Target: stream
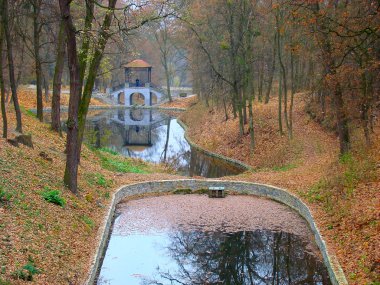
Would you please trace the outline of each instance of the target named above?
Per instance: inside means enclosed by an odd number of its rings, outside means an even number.
[[[200,176],[213,178],[239,174],[245,170],[230,163],[209,156],[197,150],[189,145],[184,136],[185,131],[180,125],[174,116],[154,110],[153,109],[117,109],[98,112],[89,116],[86,123],[85,140],[88,143],[98,148],[105,147],[109,148],[125,156],[135,158],[139,158],[145,161],[156,163],[166,163],[180,174],[186,176]]]
[[[250,196],[229,196],[223,199],[211,199],[206,196],[193,194],[152,197],[120,203],[117,208],[108,246],[98,273],[96,284],[129,285],[141,285],[242,284],[331,284],[324,264],[312,233],[304,219],[288,207],[274,201]],[[115,109],[111,110],[92,112],[88,117],[85,134],[85,142],[97,148],[108,148],[122,155],[154,163],[165,163],[184,176],[200,176],[212,178],[239,174],[245,170],[232,164],[209,156],[191,147],[185,138],[184,130],[173,115],[149,109]]]

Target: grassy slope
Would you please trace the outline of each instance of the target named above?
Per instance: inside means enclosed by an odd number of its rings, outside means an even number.
[[[249,135],[238,138],[238,119],[225,121],[221,108],[207,108],[201,104],[195,105],[181,117],[189,127],[189,135],[196,142],[207,149],[242,161],[253,166],[257,170],[234,177],[228,177],[227,179],[259,182],[284,187],[301,198],[311,208],[323,235],[329,246],[336,253],[351,284],[378,284],[379,276],[379,254],[380,242],[379,237],[380,171],[379,167],[380,155],[379,127],[373,136],[374,142],[371,149],[365,149],[354,134],[355,149],[361,150],[339,160],[338,155],[338,142],[334,134],[327,132],[318,124],[311,120],[304,110],[305,104],[300,93],[295,99],[294,122],[294,138],[290,142],[286,136],[279,136],[277,117],[277,100],[273,99],[268,105],[258,104],[254,106],[256,141],[256,148],[253,155],[250,155],[249,142]]]
[[[95,153],[85,148],[80,169],[80,196],[74,196],[61,184],[64,166],[64,140],[50,131],[48,126],[24,114],[25,132],[33,134],[34,150],[25,147],[15,148],[0,139],[0,192],[7,194],[0,199],[0,280],[8,280],[15,284],[24,284],[23,280],[16,280],[11,275],[28,263],[28,257],[34,260],[35,266],[43,272],[34,276],[35,284],[82,284],[93,254],[97,231],[112,193],[119,185],[142,181],[174,178],[161,169],[142,163],[121,160],[107,152]],[[337,149],[337,140],[305,115],[302,101],[298,96],[295,113],[295,139],[289,144],[287,138],[278,136],[276,121],[276,100],[265,106],[255,105],[257,145],[254,156],[249,157],[249,137],[244,137],[241,142],[236,140],[237,128],[236,120],[223,121],[223,114],[198,105],[185,115],[184,119],[190,127],[190,135],[203,146],[223,154],[240,159],[256,167],[258,171],[228,178],[268,183],[287,188],[300,197],[310,206],[329,245],[337,254],[351,284],[367,284],[376,279],[373,263],[378,259],[379,238],[375,235],[379,229],[378,219],[379,191],[379,171],[374,173],[365,152],[357,153],[338,162]],[[46,187],[59,190],[66,201],[65,208],[47,202],[42,198],[41,193]],[[119,173],[115,170],[131,170],[131,164],[138,167],[134,171],[151,172],[162,172],[153,174]],[[380,161],[380,141],[375,141],[372,156],[375,161]],[[31,93],[27,92],[20,97],[22,105],[30,105]],[[48,161],[39,156],[42,150],[54,161]],[[9,114],[10,120],[14,122],[13,114]]]
[[[83,284],[90,263],[96,248],[96,242],[99,226],[103,219],[110,200],[110,195],[121,185],[140,181],[164,179],[169,179],[177,176],[166,174],[166,169],[138,161],[121,158],[105,151],[99,152],[94,152],[84,147],[79,173],[79,196],[74,196],[63,186],[62,181],[65,162],[64,147],[64,139],[49,130],[49,125],[40,123],[34,117],[23,113],[24,132],[32,134],[34,149],[23,146],[16,148],[7,143],[4,139],[0,139],[0,275],[0,285],[7,280],[14,284],[23,284],[27,281],[16,280],[15,275],[21,275],[25,270],[19,271],[33,259],[34,266],[42,272],[34,276],[35,284]],[[41,193],[47,190],[59,190],[66,203],[64,207],[45,201]],[[14,116],[10,107],[9,120],[14,123]],[[40,156],[41,151],[45,153],[52,161],[47,160]],[[28,98],[21,95],[21,104]],[[121,173],[131,171],[140,173]],[[11,125],[9,129],[13,129],[15,125]]]

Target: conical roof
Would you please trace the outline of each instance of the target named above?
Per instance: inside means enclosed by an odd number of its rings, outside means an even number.
[[[141,59],[137,59],[135,60],[134,60],[125,65],[124,66],[124,67],[131,68],[146,68],[153,67],[150,64],[145,61]]]

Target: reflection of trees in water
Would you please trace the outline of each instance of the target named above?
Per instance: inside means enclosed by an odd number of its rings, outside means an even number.
[[[232,165],[227,164],[208,156],[193,148],[192,148],[191,152],[190,167],[190,176],[198,175],[200,176],[213,178],[218,177],[229,175],[233,175],[242,172],[242,170]]]
[[[166,158],[161,160],[162,163],[166,163],[170,168],[175,169],[180,172],[187,174],[189,173],[190,158],[191,152],[189,145],[185,139],[181,137],[177,136],[175,136],[174,140],[175,140],[174,144],[175,144],[177,149],[175,151],[170,148],[172,148],[169,144],[169,154]]]
[[[97,147],[102,147],[106,146],[126,156],[137,158],[156,163],[165,163],[171,168],[185,175],[211,177],[219,177],[227,175],[238,174],[240,170],[228,164],[223,164],[219,161],[201,153],[194,149],[190,149],[188,142],[184,139],[184,131],[172,117],[158,112],[151,112],[149,113],[153,121],[159,121],[150,126],[127,126],[116,122],[112,120],[117,114],[125,114],[125,109],[120,110],[113,110],[102,113],[88,119],[85,137],[87,142]],[[135,144],[144,147],[138,151],[127,146]],[[137,108],[135,116],[142,116],[145,111]]]
[[[178,231],[171,236],[171,244],[167,249],[170,256],[175,260],[178,270],[174,272],[168,272],[164,270],[159,270],[160,279],[144,280],[143,284],[248,284],[330,284],[327,272],[322,263],[318,261],[314,255],[307,252],[305,242],[298,237],[288,233],[266,231],[240,232],[227,234],[218,232],[207,233],[203,232],[184,232]]]

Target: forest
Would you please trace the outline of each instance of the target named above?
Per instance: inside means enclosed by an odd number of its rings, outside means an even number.
[[[206,0],[0,0],[0,87],[1,99],[0,182],[0,285],[32,283],[42,284],[380,284],[379,239],[380,194],[380,2],[373,0]],[[107,273],[107,266],[117,268],[130,265],[108,263],[118,228],[117,216],[126,211],[128,203],[163,195],[161,191],[174,194],[221,195],[220,205],[210,202],[210,211],[198,212],[206,221],[214,219],[211,209],[227,217],[237,216],[230,204],[235,195],[244,199],[268,198],[288,206],[309,224],[307,237],[280,226],[261,225],[251,229],[242,220],[230,218],[209,233],[206,223],[187,231],[170,219],[163,227],[170,241],[166,246],[174,264],[179,268],[176,276],[175,267],[159,268],[167,263],[156,264],[161,271],[154,274],[144,265],[131,275],[135,278],[116,279],[124,271]],[[143,184],[170,181],[178,188],[155,191]],[[189,203],[172,207],[181,215],[191,215],[185,211],[202,211]],[[146,207],[136,214],[147,216],[146,227],[154,227],[153,211]],[[141,240],[135,244],[140,249],[153,247],[142,242],[152,237],[141,229]],[[132,225],[125,241],[133,249],[131,236],[138,232]],[[182,186],[178,181],[190,179],[200,186]],[[142,182],[138,192],[123,190]],[[302,267],[299,272],[293,271],[292,266]],[[262,252],[267,252],[268,260],[262,258]],[[248,191],[244,183],[252,184]]]

